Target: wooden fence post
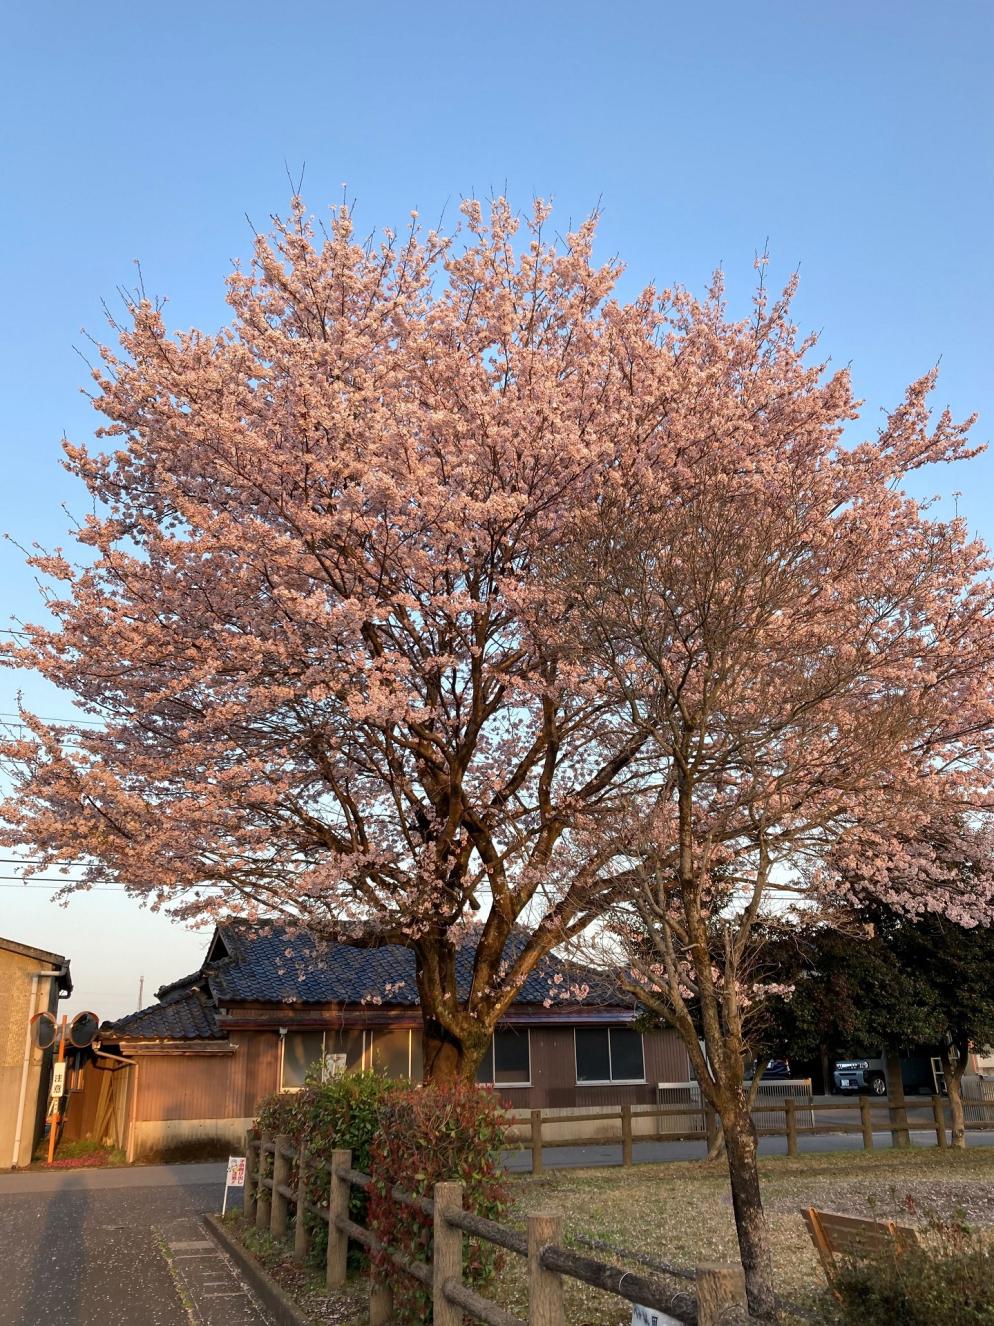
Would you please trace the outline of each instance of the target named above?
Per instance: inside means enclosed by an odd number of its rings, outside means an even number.
[[[541,1173],[543,1168],[542,1149],[542,1114],[540,1109],[533,1109],[530,1114],[531,1120],[531,1127],[532,1175]]]
[[[863,1145],[866,1151],[872,1151],[874,1147],[871,1106],[866,1096],[860,1098],[859,1105],[862,1130]]]
[[[271,1219],[271,1192],[264,1182],[268,1165],[269,1147],[272,1140],[272,1135],[264,1131],[260,1137],[259,1152],[259,1166],[258,1170],[259,1178],[258,1195],[256,1207],[256,1226],[262,1228],[269,1228]]]
[[[280,1189],[288,1185],[290,1162],[286,1152],[290,1144],[290,1138],[283,1133],[275,1137],[275,1149],[272,1174],[273,1178],[270,1231],[274,1237],[286,1238],[288,1222],[288,1199]]]
[[[697,1326],[719,1326],[727,1309],[732,1305],[746,1309],[746,1297],[744,1273],[741,1267],[723,1264],[704,1264],[696,1268],[697,1308]]]
[[[456,1182],[438,1182],[433,1188],[432,1313],[433,1326],[462,1326],[463,1312],[461,1308],[450,1302],[445,1293],[445,1285],[448,1280],[462,1281],[463,1238],[461,1230],[449,1224],[446,1216],[449,1211],[461,1212],[463,1208],[463,1184]]]
[[[785,1100],[786,1134],[787,1140],[787,1155],[793,1157],[798,1154],[798,1143],[795,1099],[788,1096]]]
[[[633,1165],[633,1137],[632,1106],[625,1103],[622,1107],[621,1119],[622,1135],[622,1163],[626,1168]]]
[[[941,1096],[933,1094],[931,1099],[936,1133],[937,1144],[940,1149],[945,1148],[947,1144],[944,1109],[944,1105]]]
[[[308,1166],[306,1148],[302,1141],[298,1158],[298,1176],[294,1226],[294,1258],[301,1263],[306,1262],[309,1250],[310,1242],[307,1225]]]
[[[250,1131],[246,1133],[244,1145],[246,1161],[245,1174],[245,1184],[243,1194],[243,1218],[249,1222],[254,1222],[256,1213],[257,1185],[257,1167],[255,1149],[257,1144]]]
[[[336,1172],[339,1168],[345,1170],[351,1168],[352,1150],[333,1150],[331,1157],[331,1173],[330,1177],[328,1235],[326,1267],[326,1285],[328,1289],[340,1288],[345,1285],[347,1268],[348,1236],[339,1226],[339,1220],[347,1219],[349,1212],[350,1184],[347,1179],[340,1178]]]
[[[538,1212],[529,1215],[527,1219],[528,1258],[527,1266],[529,1305],[529,1326],[565,1326],[562,1276],[557,1272],[548,1270],[542,1265],[541,1254],[544,1247],[561,1243],[562,1218],[558,1213]]]
[[[371,1268],[369,1299],[369,1326],[390,1326],[393,1316],[393,1294],[391,1286],[385,1279],[381,1279],[375,1270]]]

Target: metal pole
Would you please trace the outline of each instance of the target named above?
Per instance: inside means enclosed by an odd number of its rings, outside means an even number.
[[[48,1157],[47,1162],[49,1166],[53,1163],[58,1127],[59,1111],[58,1099],[53,1097],[49,1105],[54,1106],[49,1116],[49,1134]],[[65,1046],[67,1023],[67,1016],[63,1015],[60,1028],[57,1064],[63,1064],[65,1060]]]

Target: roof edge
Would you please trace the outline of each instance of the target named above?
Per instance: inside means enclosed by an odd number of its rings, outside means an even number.
[[[60,967],[68,966],[67,959],[62,955],[6,938],[0,936],[0,949],[8,951],[43,962],[47,962]]]

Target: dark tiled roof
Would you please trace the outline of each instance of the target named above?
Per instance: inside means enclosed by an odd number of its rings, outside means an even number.
[[[229,921],[218,926],[218,935],[230,957],[208,965],[210,990],[220,1004],[241,1001],[316,1004],[336,1003],[411,1006],[418,1004],[414,954],[409,948],[388,945],[369,949],[324,942],[309,933],[270,925],[253,926]],[[549,955],[529,976],[514,1003],[540,1005],[552,997],[554,1004],[626,1006],[631,1002],[609,986],[602,976]],[[468,996],[472,977],[475,946],[470,938],[457,952],[456,970],[459,998]],[[511,936],[504,957],[511,960],[528,938],[520,931]],[[565,998],[567,991],[584,984],[590,987],[586,996]]]
[[[130,1039],[197,1039],[222,1037],[215,1016],[217,1007],[241,1003],[410,1007],[418,1005],[414,952],[404,947],[387,945],[369,949],[324,942],[310,933],[274,923],[220,922],[201,970],[161,987],[157,993],[160,1003],[107,1025],[104,1034]],[[588,1009],[629,1007],[631,1002],[601,975],[549,955],[531,972],[514,1003],[518,1006],[582,1007]],[[471,984],[475,946],[471,933],[457,952],[456,969],[459,998],[466,998]],[[511,961],[527,941],[527,933],[513,932],[504,956]]]
[[[203,967],[194,972],[160,987],[156,992],[156,998],[161,1001],[170,998],[182,997],[193,985],[204,982]]]
[[[209,997],[196,990],[189,990],[186,994],[146,1008],[105,1026],[102,1031],[105,1040],[114,1035],[129,1039],[147,1040],[224,1039],[223,1033],[218,1028],[214,1006]]]

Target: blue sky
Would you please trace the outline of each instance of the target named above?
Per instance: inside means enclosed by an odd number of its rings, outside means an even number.
[[[363,228],[403,223],[410,209],[454,221],[460,196],[505,190],[523,208],[534,193],[554,199],[561,225],[602,203],[601,253],[625,259],[628,291],[650,278],[701,288],[714,265],[725,265],[733,301],[747,298],[755,252],[769,241],[774,279],[800,269],[799,321],[819,330],[835,363],[851,363],[869,428],[909,380],[942,358],[937,403],[981,413],[976,436],[989,439],[994,418],[990,323],[994,306],[991,215],[994,201],[994,4],[885,0],[856,3],[612,3],[504,0],[502,5],[299,2],[291,7],[255,3],[79,4],[9,7],[0,57],[0,245],[5,303],[0,360],[0,444],[4,465],[0,527],[20,543],[63,540],[69,510],[85,511],[85,496],[59,468],[59,437],[87,438],[95,422],[85,398],[84,334],[104,335],[100,301],[135,283],[138,258],[148,291],[167,296],[173,326],[215,326],[224,319],[223,277],[271,212],[285,209],[293,178],[304,169],[304,195],[315,212],[338,200],[346,181]],[[0,888],[0,933],[68,953],[73,960],[81,1003],[110,1016],[133,1005],[141,972],[147,991],[195,966],[206,943],[112,893],[91,894],[56,909],[45,889]],[[994,459],[989,454],[961,469],[930,476],[923,490],[960,491],[959,507],[978,531],[994,541]],[[1,617],[36,613],[37,591],[15,545],[0,545]],[[19,686],[44,714],[65,715],[69,702],[22,677],[0,672],[0,713],[13,710]]]

